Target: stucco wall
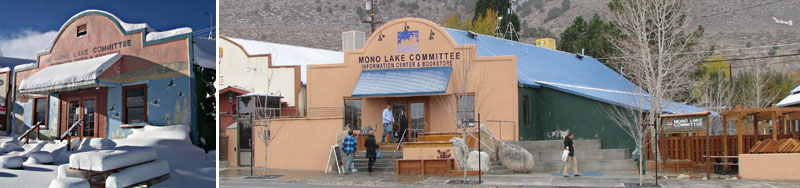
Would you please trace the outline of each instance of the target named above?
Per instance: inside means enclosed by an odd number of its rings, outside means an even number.
[[[800,180],[800,162],[800,153],[776,153],[772,154],[739,154],[739,174],[742,179],[757,180]]]
[[[475,114],[481,113],[481,121],[492,120],[512,121],[512,126],[504,126],[503,137],[508,140],[515,140],[515,133],[513,125],[518,121],[517,104],[517,87],[516,56],[477,57],[475,45],[457,45],[443,29],[434,23],[423,19],[413,18],[404,18],[388,22],[373,33],[384,33],[386,38],[381,41],[377,40],[377,34],[370,37],[363,49],[345,51],[345,62],[341,64],[317,65],[309,65],[308,72],[307,98],[309,107],[339,107],[344,106],[344,99],[362,99],[362,126],[375,125],[379,134],[383,130],[381,118],[381,111],[385,108],[387,103],[396,100],[406,100],[410,102],[423,101],[426,105],[427,128],[429,132],[453,132],[456,128],[456,93],[467,93],[475,96]],[[363,68],[357,58],[367,56],[386,56],[398,54],[398,45],[388,32],[393,34],[403,30],[405,26],[421,32],[420,36],[425,35],[424,39],[419,39],[420,53],[458,52],[462,58],[452,61],[452,73],[445,93],[440,95],[418,96],[402,96],[359,98],[350,98]],[[428,32],[437,33],[433,39],[428,38]],[[465,67],[468,62],[470,66],[469,72]]]
[[[229,86],[235,86],[246,89],[253,92],[265,92],[278,94],[284,97],[283,100],[290,106],[296,106],[297,95],[299,92],[299,74],[299,67],[270,67],[270,55],[258,55],[250,56],[244,50],[234,43],[225,38],[221,38],[217,41],[219,46],[223,51],[223,55],[220,59],[219,74],[218,83],[220,88],[226,88]]]
[[[342,129],[343,117],[337,117],[333,118],[309,118],[287,119],[274,119],[270,121],[270,130],[273,135],[273,139],[270,143],[267,149],[267,167],[274,169],[315,170],[321,171],[325,169],[331,147],[334,143],[337,135]],[[255,167],[264,167],[265,154],[263,137],[260,133],[264,132],[264,126],[254,127],[255,142],[254,146],[254,163]],[[229,137],[231,141],[236,137]]]

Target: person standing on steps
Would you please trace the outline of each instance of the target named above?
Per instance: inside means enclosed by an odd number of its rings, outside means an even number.
[[[383,129],[383,134],[381,143],[385,143],[385,142],[387,135],[390,139],[390,143],[394,143],[394,138],[392,134],[392,125],[394,121],[393,115],[391,111],[391,105],[387,105],[382,114],[382,120],[384,131]]]
[[[399,127],[399,133],[402,140],[400,141],[406,142],[408,141],[409,133],[405,131],[408,129],[408,122],[406,116],[402,110],[400,113],[400,114],[399,118],[397,122],[397,126]]]
[[[370,133],[365,140],[364,145],[366,149],[366,156],[368,159],[368,172],[373,172],[372,168],[373,166],[376,161],[376,157],[377,157],[376,151],[380,149],[380,147],[376,142],[374,134]]]
[[[580,174],[578,173],[577,166],[577,161],[575,156],[574,143],[573,144],[574,134],[570,131],[564,139],[564,148],[569,150],[567,161],[565,162],[565,166],[563,176],[565,177],[569,177],[567,172],[569,166],[571,161],[573,164],[573,168],[574,176],[579,178]]]
[[[353,131],[351,130],[349,131],[348,132],[348,136],[344,138],[342,143],[343,147],[343,149],[347,157],[347,161],[345,165],[345,173],[350,173],[351,171],[350,166],[351,168],[354,158],[354,152],[356,151],[357,147],[357,142],[355,137],[353,137]]]

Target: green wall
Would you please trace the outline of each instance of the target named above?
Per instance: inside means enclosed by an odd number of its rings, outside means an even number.
[[[610,119],[606,115],[603,110],[610,106],[608,104],[546,87],[535,88],[525,87],[519,87],[519,96],[520,140],[558,140],[563,139],[559,132],[568,130],[574,132],[577,139],[600,139],[602,148],[606,149],[613,148],[634,148],[635,145],[632,138]],[[524,105],[523,98],[528,95],[528,124],[525,123]]]

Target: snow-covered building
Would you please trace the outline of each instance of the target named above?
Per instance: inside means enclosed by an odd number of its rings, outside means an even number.
[[[20,134],[39,122],[43,125],[42,136],[57,137],[79,121],[83,128],[81,133],[86,137],[113,138],[123,138],[130,134],[130,130],[145,125],[190,125],[192,142],[198,144],[201,135],[207,140],[214,140],[216,131],[213,121],[199,122],[199,116],[204,113],[197,100],[207,97],[198,95],[197,88],[206,85],[200,78],[210,73],[204,70],[214,69],[214,41],[205,41],[193,38],[192,29],[187,27],[164,31],[158,31],[143,23],[139,24],[126,23],[111,13],[99,10],[87,10],[76,14],[63,24],[49,47],[39,52],[35,62],[13,67],[13,97],[14,102],[11,134]],[[70,134],[81,134],[76,130]]]
[[[18,65],[32,63],[36,60],[23,59],[6,57],[0,57],[0,134],[4,134],[8,131],[10,123],[7,117],[8,113],[7,112],[8,108],[7,104],[11,104],[13,102],[8,100],[9,98],[11,89],[10,86],[11,77],[12,73],[11,68]]]

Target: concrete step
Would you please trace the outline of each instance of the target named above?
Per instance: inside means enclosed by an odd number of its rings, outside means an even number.
[[[373,166],[373,171],[389,171],[394,172],[396,168],[392,167],[393,168],[378,167]],[[358,173],[364,172],[368,172],[368,170],[366,166],[362,167],[356,167],[356,168],[358,171]]]
[[[620,160],[604,160],[584,161],[578,160],[578,170],[580,173],[587,172],[610,171],[631,171],[635,170],[634,161],[630,159],[624,159]],[[556,172],[563,173],[565,162],[559,161],[545,161],[543,162],[535,162],[533,172],[542,173],[554,173]],[[572,170],[570,168],[570,173]]]
[[[505,175],[512,174],[516,173],[512,171],[507,169],[500,169],[496,170],[491,170],[485,173],[485,174],[490,175]]]
[[[512,143],[520,146],[530,151],[543,151],[560,150],[564,150],[563,140],[542,140],[538,141],[511,141],[506,143]],[[588,149],[601,149],[601,143],[599,139],[588,139],[584,140],[574,140],[575,149],[581,150]]]
[[[631,159],[631,153],[630,149],[603,149],[581,150],[580,149],[575,151],[576,155],[578,161],[606,160],[621,159]],[[561,161],[563,150],[555,150],[553,151],[544,151],[532,152],[535,162],[544,161]]]
[[[402,150],[394,151],[386,151],[382,150],[381,153],[381,158],[389,157],[389,158],[393,157],[402,158],[403,154]],[[365,157],[366,155],[366,151],[358,151],[355,156],[356,158],[361,157]]]
[[[377,163],[373,165],[373,168],[377,167],[386,168],[395,168],[395,164],[381,164]],[[354,164],[356,168],[358,168],[363,167],[364,168],[368,167],[368,164],[364,163],[362,164]]]

